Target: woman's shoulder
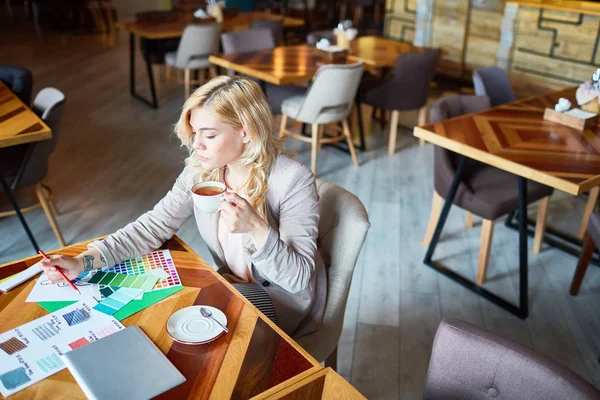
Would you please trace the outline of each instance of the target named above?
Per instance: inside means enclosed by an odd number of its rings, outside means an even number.
[[[307,166],[281,153],[277,158],[269,180],[275,183],[284,183],[288,182],[291,183],[296,182],[299,180],[310,180],[314,183],[315,178],[313,173]]]

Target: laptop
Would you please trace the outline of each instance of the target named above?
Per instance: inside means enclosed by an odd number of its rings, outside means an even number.
[[[143,332],[138,326],[132,326],[111,335],[64,354],[62,358],[72,374],[86,395],[90,399],[105,400],[126,399],[131,400],[152,398],[186,381],[184,377],[150,339]]]

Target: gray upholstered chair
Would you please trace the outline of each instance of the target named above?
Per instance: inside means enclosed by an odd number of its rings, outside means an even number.
[[[576,267],[570,288],[570,294],[574,296],[579,293],[580,287],[592,257],[600,241],[600,213],[592,213],[589,217],[586,234],[584,238],[584,243],[582,251]]]
[[[327,39],[331,44],[335,44],[338,40],[332,30],[320,30],[318,31],[314,31],[308,34],[306,38],[307,44],[311,46],[315,46],[317,42],[323,38]]]
[[[0,66],[0,80],[14,93],[28,106],[30,106],[32,93],[33,79],[31,72],[27,69],[15,66],[2,65],[4,66]]]
[[[494,106],[500,105],[517,100],[513,90],[507,75],[505,71],[498,67],[484,67],[473,72],[473,82],[476,95],[490,97],[491,105]]]
[[[250,29],[261,29],[265,28],[270,30],[273,36],[275,42],[275,46],[280,46],[284,44],[284,22],[283,17],[279,19],[269,20],[262,19],[253,21],[250,26]]]
[[[321,217],[319,225],[318,248],[325,264],[328,278],[327,289],[327,298],[322,326],[318,331],[295,339],[300,345],[319,361],[325,361],[326,365],[336,369],[337,359],[337,346],[342,330],[347,300],[354,269],[370,225],[367,212],[360,200],[353,194],[331,183],[317,180],[317,187],[320,199],[319,205]]]
[[[183,32],[177,51],[166,53],[165,58],[167,80],[170,77],[170,68],[184,69],[185,100],[189,97],[191,84],[203,84],[205,71],[209,68],[212,78],[217,75],[215,67],[208,60],[209,55],[219,52],[219,37],[221,29],[220,24],[212,24],[208,25],[188,25]],[[191,80],[190,72],[194,70],[200,70],[200,80]]]
[[[600,392],[589,383],[566,367],[535,351],[506,339],[496,334],[456,319],[444,318],[439,326],[435,337],[427,376],[424,396],[424,400],[487,400],[491,399],[514,400],[526,399],[531,400],[591,400],[600,398]]]
[[[302,141],[311,143],[311,169],[316,174],[317,154],[321,144],[332,143],[346,140],[354,164],[358,167],[358,163],[347,119],[353,105],[364,67],[364,62],[342,65],[331,64],[320,67],[313,79],[305,95],[292,96],[284,101],[281,106],[282,114],[279,136],[287,135]],[[309,138],[286,129],[288,117],[307,124],[312,124],[312,134]],[[338,136],[322,138],[323,130],[320,125],[342,122],[342,129]]]
[[[52,139],[38,142],[31,145],[23,145],[0,149],[0,168],[5,174],[6,181],[10,183],[13,190],[28,187],[35,186],[35,190],[39,203],[21,209],[22,213],[42,207],[45,213],[60,245],[65,246],[64,240],[55,219],[58,212],[52,198],[51,190],[41,181],[46,177],[48,168],[48,160],[56,145],[65,102],[65,95],[56,88],[45,88],[40,91],[34,100],[32,108],[44,121],[52,131]],[[15,214],[14,210],[0,213],[0,218]]]
[[[371,78],[363,80],[359,93],[359,103],[364,103],[385,110],[391,110],[390,133],[388,151],[390,155],[394,154],[396,141],[399,116],[400,111],[419,109],[418,125],[426,125],[427,110],[426,106],[431,83],[442,51],[438,49],[429,49],[424,52],[401,54],[396,63],[394,75],[386,79]]]
[[[470,213],[467,219],[467,227],[472,226],[472,214],[483,217],[478,267],[477,282],[481,284],[485,283],[495,220],[508,213],[518,209],[518,178],[514,175],[483,163],[468,159],[454,200],[454,204]],[[433,236],[445,198],[451,186],[458,163],[458,155],[436,145],[434,149],[434,190],[430,217],[424,243],[427,247]],[[440,99],[432,105],[430,118],[432,123],[488,108],[490,103],[486,96],[453,96]],[[548,202],[554,189],[530,180],[527,185],[527,200],[529,204],[540,200],[534,240],[534,253],[539,252],[544,234]]]
[[[258,28],[249,30],[228,32],[221,35],[221,43],[224,54],[253,52],[257,51],[274,49],[276,46],[275,39],[270,28]],[[293,85],[277,85],[266,83],[264,86],[266,96],[273,114],[277,114],[281,113],[281,106],[284,100],[290,96],[303,94],[306,89]],[[234,71],[229,70],[228,75],[235,75]]]

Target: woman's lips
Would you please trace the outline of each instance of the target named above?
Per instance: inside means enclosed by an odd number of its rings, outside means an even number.
[[[202,156],[198,154],[197,155],[198,159],[201,161],[208,161],[208,158]]]

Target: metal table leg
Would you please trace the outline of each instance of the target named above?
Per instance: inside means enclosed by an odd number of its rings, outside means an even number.
[[[149,60],[146,60],[147,73],[149,79],[152,98],[152,102],[141,96],[136,93],[135,84],[135,35],[132,33],[130,33],[130,92],[131,96],[140,101],[154,108],[158,109],[158,106],[154,84],[154,79],[152,69]]]
[[[483,297],[507,311],[523,319],[528,316],[528,271],[527,248],[526,218],[521,217],[519,221],[520,228],[519,233],[519,305],[518,307],[498,296],[488,291],[474,282],[467,279],[438,262],[432,261],[432,257],[440,237],[460,182],[466,160],[466,156],[461,156],[454,178],[446,198],[432,239],[424,259],[424,264],[453,280],[468,289]],[[523,216],[527,203],[527,180],[519,176],[519,210]]]
[[[12,190],[5,180],[4,176],[0,172],[0,183],[7,196],[21,223],[32,245],[37,253],[40,249],[32,233],[29,228],[27,223],[22,214],[14,196]]]

